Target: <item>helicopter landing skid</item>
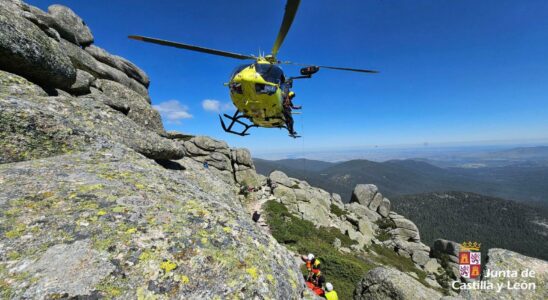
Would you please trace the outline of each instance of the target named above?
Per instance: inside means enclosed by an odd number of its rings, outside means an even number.
[[[230,120],[232,120],[231,121],[228,127],[225,124],[223,119],[220,114],[219,116],[220,120],[223,130],[226,132],[242,136],[246,136],[250,134],[246,132],[251,128],[255,127],[259,127],[256,125],[250,125],[245,123],[240,120],[242,118],[247,118],[243,115],[239,115],[240,112],[237,110],[233,116],[228,115],[224,113],[224,117]],[[233,127],[235,123],[237,123],[245,127],[245,128],[242,132],[233,131],[232,128]]]
[[[289,134],[289,136],[295,139],[298,138],[302,137],[301,136],[296,134]]]

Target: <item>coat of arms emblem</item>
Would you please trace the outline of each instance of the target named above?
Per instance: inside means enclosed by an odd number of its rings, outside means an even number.
[[[480,250],[481,244],[474,242],[463,242],[461,245],[459,255],[459,271],[461,278],[472,279],[478,278],[481,274],[481,255]]]

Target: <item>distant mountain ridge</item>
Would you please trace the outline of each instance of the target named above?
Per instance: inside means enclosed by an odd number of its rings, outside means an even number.
[[[541,158],[548,161],[548,146],[537,146],[535,147],[520,147],[507,150],[502,150],[489,153],[491,155],[501,158],[501,157],[512,158],[526,159],[537,158]]]
[[[298,168],[305,169],[309,171],[320,171],[332,166],[336,164],[334,163],[317,160],[312,160],[301,158],[299,159],[289,159],[277,160],[275,161],[276,165],[283,166],[289,168]],[[270,167],[268,167],[270,162],[273,162],[269,160],[260,159],[256,158],[255,157],[254,162],[259,162],[259,166],[264,167],[264,173],[268,172],[268,170],[272,171]]]
[[[432,192],[457,191],[473,192],[490,196],[519,201],[532,202],[542,205],[548,205],[548,175],[548,166],[522,163],[508,166],[481,168],[443,168],[435,166],[427,162],[415,160],[393,160],[382,162],[376,162],[365,160],[354,160],[337,163],[328,163],[303,159],[295,160],[291,159],[278,161],[271,161],[260,159],[255,159],[255,166],[260,174],[267,175],[274,170],[280,170],[293,177],[305,180],[312,184],[323,188],[331,192],[339,193],[344,201],[349,201],[352,187],[360,183],[371,183],[377,185],[383,193],[390,197],[402,195]]]

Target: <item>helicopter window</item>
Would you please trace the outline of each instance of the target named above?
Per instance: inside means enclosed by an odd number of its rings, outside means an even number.
[[[243,94],[243,90],[241,84],[239,83],[231,83],[229,86],[232,93],[239,94]]]
[[[258,84],[255,84],[256,93],[262,94],[266,94],[271,95],[275,93],[277,91],[277,87],[276,86],[261,84],[256,83]]]
[[[275,65],[271,64],[255,64],[255,68],[258,73],[262,76],[265,81],[277,84],[281,84],[283,81],[283,76],[284,78],[283,72],[281,68]]]
[[[244,69],[249,66],[251,65],[248,64],[243,64],[245,65],[241,65],[235,68],[230,78],[231,79],[235,78],[233,77],[235,76]]]

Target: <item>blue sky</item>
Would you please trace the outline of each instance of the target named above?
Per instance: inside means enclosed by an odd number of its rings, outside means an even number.
[[[306,63],[379,69],[381,74],[370,75],[322,70],[313,79],[296,82],[294,89],[297,94],[294,103],[303,105],[302,115],[295,116],[295,128],[304,138],[293,140],[279,129],[253,129],[252,135],[244,138],[224,133],[220,127],[216,113],[204,110],[203,101],[209,99],[209,108],[228,108],[230,101],[228,90],[224,85],[231,72],[241,61],[138,42],[125,38],[131,34],[144,35],[247,54],[270,50],[283,16],[284,1],[101,1],[65,1],[27,0],[42,9],[54,3],[66,4],[79,14],[92,29],[97,45],[134,62],[146,71],[151,78],[150,93],[154,104],[173,114],[164,114],[165,128],[193,134],[202,134],[225,140],[231,145],[249,148],[256,153],[275,151],[310,151],[316,149],[353,148],[372,145],[433,144],[501,140],[516,141],[548,139],[548,2],[543,0],[513,1],[496,0],[468,1],[417,0],[349,1],[304,0],[279,55],[280,59]],[[283,67],[287,74],[296,74],[299,69],[292,67]]]

